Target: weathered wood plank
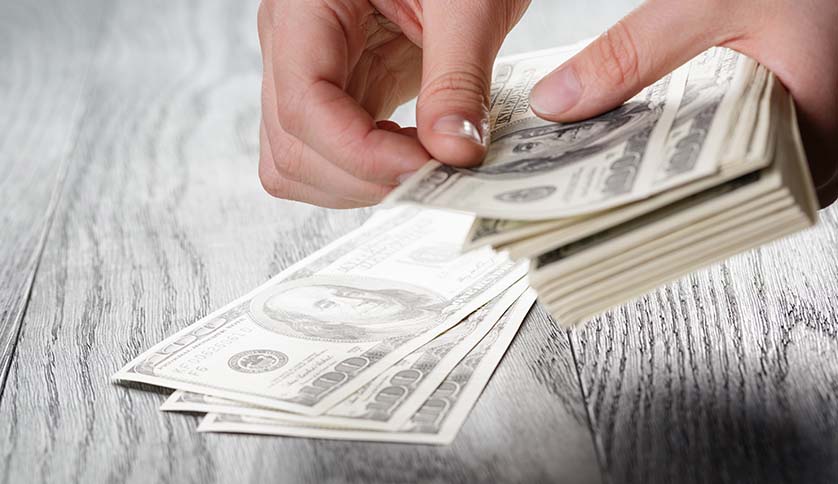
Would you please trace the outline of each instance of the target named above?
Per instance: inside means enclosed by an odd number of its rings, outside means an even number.
[[[0,396],[2,391],[45,234],[65,166],[65,160],[77,129],[81,110],[79,98],[90,64],[99,30],[101,0],[78,1],[71,6],[66,2],[47,0],[39,2],[0,2],[0,108],[0,234]]]
[[[455,443],[448,447],[371,444],[194,433],[196,418],[158,412],[163,395],[111,385],[108,377],[126,361],[159,340],[246,291],[328,241],[361,224],[368,211],[331,211],[267,198],[256,181],[256,130],[258,121],[259,57],[254,28],[255,4],[210,0],[202,2],[116,2],[109,16],[99,54],[82,101],[89,106],[70,158],[67,184],[44,252],[0,409],[0,482],[132,482],[353,481],[357,482],[432,481],[545,481],[598,482],[599,472],[568,338],[538,309],[531,315]],[[534,12],[534,36],[557,31]],[[579,20],[557,20],[569,38]],[[557,4],[544,1],[535,5],[552,13]],[[603,1],[594,8],[604,18],[609,10]],[[576,29],[578,38],[593,33]]]
[[[572,335],[590,414],[612,482],[785,482],[830,483],[838,481],[838,249],[838,205],[821,214],[821,226],[692,275],[609,313]]]

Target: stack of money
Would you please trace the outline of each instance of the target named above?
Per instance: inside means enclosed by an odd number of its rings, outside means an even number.
[[[583,44],[501,59],[497,62],[491,96],[492,141],[484,164],[472,169],[458,169],[432,161],[391,194],[388,203],[416,204],[472,213],[478,215],[466,239],[466,249],[488,246],[507,252],[513,260],[530,259],[530,282],[556,320],[569,327],[693,270],[815,224],[816,201],[789,94],[770,71],[748,58],[725,48],[712,48],[641,92],[619,108],[587,121],[559,125],[536,118],[528,104],[529,91],[537,80],[581,49]]]
[[[207,412],[199,431],[236,432],[324,438],[446,444],[454,438],[536,299],[525,279],[527,264],[515,263],[487,248],[461,253],[461,243],[474,219],[468,215],[408,207],[378,211],[364,226],[288,268],[262,286],[150,348],[113,376],[115,380],[147,383],[176,390],[162,407],[167,411]]]

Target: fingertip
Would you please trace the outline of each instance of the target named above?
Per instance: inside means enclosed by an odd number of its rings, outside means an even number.
[[[393,121],[389,120],[380,120],[376,122],[376,127],[383,130],[393,132],[399,132],[401,128],[399,124]]]
[[[487,151],[489,138],[488,120],[474,121],[461,114],[449,114],[438,117],[429,129],[419,129],[419,138],[428,151],[436,160],[446,164],[461,167],[468,167],[478,165],[483,159]]]
[[[354,151],[359,163],[347,164],[348,171],[358,178],[375,183],[387,185],[397,185],[399,177],[405,173],[416,171],[430,160],[430,155],[416,138],[400,132],[402,128],[397,131],[390,131],[382,129],[374,129],[369,134]]]
[[[485,156],[485,150],[481,147],[473,143],[449,137],[437,137],[441,139],[434,140],[433,146],[426,146],[433,159],[445,164],[457,167],[471,167],[479,165]]]
[[[543,78],[534,86],[530,94],[530,107],[535,114],[544,119],[558,122],[579,119],[574,114],[582,98],[583,88],[575,68],[572,64],[565,64]]]

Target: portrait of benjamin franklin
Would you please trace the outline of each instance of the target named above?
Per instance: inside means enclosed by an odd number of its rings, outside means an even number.
[[[492,139],[484,165],[466,171],[479,178],[492,179],[507,179],[522,178],[559,169],[612,148],[631,137],[652,127],[657,119],[657,111],[653,110],[647,102],[634,102],[627,103],[605,114],[584,121],[564,124],[558,123],[514,131]]]
[[[302,279],[280,283],[255,297],[250,303],[250,314],[261,327],[283,335],[307,339],[342,342],[373,341],[419,333],[436,325],[439,312],[446,300],[442,296],[431,291],[405,282],[364,277],[336,276],[314,276]]]

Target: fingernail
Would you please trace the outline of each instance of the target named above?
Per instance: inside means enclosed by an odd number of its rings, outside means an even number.
[[[435,133],[463,138],[481,145],[483,145],[483,136],[480,129],[472,122],[459,115],[447,115],[437,120],[432,129]]]
[[[417,172],[415,171],[410,171],[412,172],[407,172],[402,174],[397,177],[397,183],[402,184],[406,181],[413,175]]]
[[[546,115],[557,115],[566,111],[578,103],[582,93],[582,86],[576,73],[572,66],[564,66],[540,81],[532,90],[530,98],[531,107],[536,113]]]

